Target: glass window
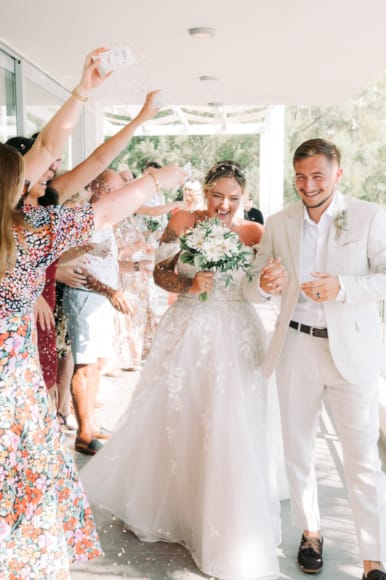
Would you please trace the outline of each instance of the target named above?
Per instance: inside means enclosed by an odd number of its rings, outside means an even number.
[[[26,125],[25,136],[29,137],[41,130],[44,125],[50,120],[63,103],[66,97],[62,95],[63,91],[57,89],[54,82],[38,71],[34,70],[27,65],[25,68],[25,91],[24,95],[25,101]],[[70,154],[70,144],[68,144],[63,154],[62,169],[69,168],[71,163]]]
[[[15,136],[17,132],[16,125],[16,90],[15,67],[14,59],[0,51],[0,141],[4,142],[9,138]]]

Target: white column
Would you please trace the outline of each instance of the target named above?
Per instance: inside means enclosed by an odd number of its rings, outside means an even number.
[[[383,377],[379,379],[380,383],[380,401],[379,399],[380,407],[380,434],[381,440],[386,447],[386,382]]]
[[[264,126],[260,135],[260,176],[259,199],[259,206],[265,219],[270,215],[280,210],[283,206],[284,155],[284,106],[276,106],[269,109],[265,119]]]

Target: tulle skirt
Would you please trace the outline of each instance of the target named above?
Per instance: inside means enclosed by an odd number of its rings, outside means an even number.
[[[243,580],[277,578],[279,574],[276,547],[280,540],[280,524],[279,503],[276,482],[278,432],[272,433],[272,425],[279,425],[278,419],[272,420],[277,411],[274,398],[260,372],[260,366],[265,346],[265,333],[253,306],[241,300],[224,300],[200,302],[194,297],[180,297],[166,313],[161,321],[146,365],[129,407],[123,415],[113,436],[80,473],[90,500],[105,507],[119,517],[144,541],[159,541],[178,542],[186,546],[199,568],[207,574],[228,580]]]

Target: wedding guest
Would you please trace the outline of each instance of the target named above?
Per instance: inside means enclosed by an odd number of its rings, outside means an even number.
[[[279,319],[262,368],[267,376],[276,370],[281,410],[286,461],[291,494],[294,525],[303,530],[297,558],[302,571],[313,574],[321,571],[323,564],[323,550],[313,452],[322,400],[326,398],[335,418],[336,429],[342,445],[344,468],[363,568],[363,580],[386,580],[386,575],[381,562],[386,559],[386,479],[381,467],[377,445],[379,434],[378,379],[384,366],[384,352],[377,302],[386,298],[386,212],[377,205],[344,195],[338,190],[342,172],[340,152],[334,144],[324,139],[312,139],[301,144],[294,153],[295,186],[301,201],[268,218],[252,274],[260,275],[259,284],[245,284],[244,290],[251,300],[281,292],[281,309]],[[334,537],[335,546],[340,541]]]
[[[135,174],[134,176],[133,172],[128,169],[124,169],[120,171],[119,170],[119,175],[121,176],[125,183],[131,183],[135,178]]]
[[[36,208],[29,206],[17,209],[20,199],[59,155],[78,118],[88,92],[102,81],[97,70],[99,49],[87,57],[81,80],[68,99],[40,134],[24,158],[11,146],[0,144],[0,225],[0,346],[1,358],[0,454],[3,459],[0,472],[1,496],[0,570],[8,577],[65,578],[68,574],[69,560],[84,560],[96,557],[101,553],[90,509],[75,471],[72,458],[49,401],[39,365],[33,333],[32,311],[35,301],[43,287],[46,267],[71,245],[87,241],[94,228],[106,227],[134,211],[158,187],[173,187],[183,182],[184,172],[174,167],[164,168],[114,193],[107,204],[103,199],[82,208]]]
[[[46,278],[44,287],[41,295],[37,298],[34,308],[37,330],[37,336],[39,359],[46,387],[53,403],[56,407],[56,383],[57,371],[56,338],[54,313],[56,299],[55,288],[55,277],[57,262],[56,260],[46,269]],[[57,167],[57,161],[43,173],[43,174],[37,183],[32,186],[23,198],[23,204],[32,206],[36,208],[40,205],[51,205],[40,201],[43,199],[58,203],[58,193],[51,187],[47,190],[47,182],[52,179],[54,174],[51,167]],[[8,139],[7,144],[12,146],[23,156],[29,151],[34,143],[34,139],[30,139],[22,137],[15,137]]]
[[[197,209],[203,209],[203,197],[202,186],[198,180],[188,180],[183,187],[183,200],[185,203],[187,211],[194,211]]]
[[[74,365],[68,333],[67,326],[67,319],[63,311],[63,297],[65,286],[73,288],[79,288],[87,283],[85,273],[88,263],[84,255],[80,255],[68,261],[63,261],[67,254],[63,254],[59,260],[55,278],[56,284],[56,298],[54,315],[55,321],[57,362],[57,412],[58,420],[63,429],[70,431],[75,430],[76,420],[72,417],[71,396],[71,381],[74,369]]]
[[[130,310],[122,291],[119,276],[118,250],[113,228],[109,227],[93,233],[90,241],[93,246],[84,256],[87,261],[87,267],[81,270],[86,279],[83,285],[75,288],[68,286],[64,289],[63,310],[68,322],[68,332],[74,365],[71,387],[72,400],[78,426],[75,442],[75,450],[83,454],[92,455],[101,448],[100,438],[106,438],[104,432],[96,425],[94,412],[103,368],[106,360],[113,356],[114,308],[126,315]],[[90,184],[91,196],[90,203],[109,197],[111,193],[122,188],[124,183],[122,177],[114,170],[106,170]]]
[[[142,206],[137,210],[135,218],[138,226],[144,234],[146,242],[150,244],[155,251],[164,230],[168,221],[168,214],[174,210],[179,209],[185,209],[185,201],[175,201],[167,202],[164,193],[160,189],[149,201],[146,206]],[[149,299],[147,303],[146,320],[145,326],[146,330],[142,359],[145,360],[150,348],[157,325],[159,316],[158,311],[161,290],[154,283],[153,277],[154,263],[154,252],[152,268],[145,268],[144,273],[147,278],[148,291],[147,291]],[[155,161],[148,161],[143,170],[143,176],[149,172],[161,167],[159,163]]]
[[[261,224],[262,225],[264,225],[264,218],[262,213],[261,210],[253,206],[253,202],[252,198],[248,198],[248,199],[245,205],[244,212],[244,218],[251,221],[254,221]]]
[[[243,249],[250,248],[260,242],[262,226],[236,217],[245,189],[245,176],[239,165],[231,161],[223,161],[211,168],[205,177],[204,190],[207,201],[207,210],[193,212],[179,211],[170,220],[158,249],[155,279],[164,289],[179,292],[179,297],[162,318],[140,380],[129,407],[120,420],[117,430],[99,453],[82,469],[82,478],[91,500],[113,512],[143,541],[181,542],[190,552],[200,570],[211,576],[228,579],[277,578],[279,574],[276,546],[281,539],[277,496],[270,468],[279,431],[268,433],[265,426],[273,427],[273,418],[267,419],[268,393],[260,368],[265,348],[265,336],[262,324],[253,306],[243,298],[241,285],[246,273],[240,268],[232,272],[232,281],[227,285],[227,273],[200,271],[180,259],[179,236],[190,228],[199,227],[206,218],[217,218],[243,242]],[[208,293],[207,301],[199,301],[199,293]]]
[[[144,235],[133,218],[128,217],[115,227],[115,236],[118,248],[120,279],[123,294],[132,309],[126,314],[115,312],[114,355],[110,364],[114,369],[136,370],[140,368],[142,362],[150,348],[155,329],[151,323],[154,319],[147,314],[150,308],[150,290],[149,279],[152,275],[154,267],[154,246],[146,241]]]
[[[147,94],[145,101],[138,115],[118,132],[99,146],[84,160],[72,169],[57,176],[62,158],[58,156],[42,176],[38,183],[34,185],[23,199],[23,203],[34,205],[56,205],[64,202],[83,188],[102,171],[106,168],[109,164],[126,145],[138,127],[146,121],[154,116],[157,110],[153,103],[159,91],[152,91]],[[55,407],[60,397],[63,402],[66,398],[66,392],[58,393],[58,382],[62,391],[67,383],[58,373],[58,359],[56,350],[56,335],[54,314],[56,305],[56,272],[59,261],[55,261],[46,270],[46,283],[42,293],[35,304],[39,356],[46,385]],[[14,146],[23,156],[29,151],[39,134],[35,133],[32,138],[16,137],[9,139],[7,143]],[[66,416],[62,411],[59,411],[63,422]],[[62,301],[59,301],[57,316],[61,316],[59,309]],[[63,369],[66,373],[68,367],[63,365]]]

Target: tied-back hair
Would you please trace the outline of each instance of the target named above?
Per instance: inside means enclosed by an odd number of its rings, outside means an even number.
[[[204,190],[208,190],[213,188],[217,180],[221,178],[234,178],[241,187],[242,192],[244,192],[246,185],[246,179],[245,174],[241,167],[237,162],[230,160],[224,160],[216,163],[207,173],[204,179],[203,186]]]
[[[21,190],[22,184],[24,180],[24,164],[21,155],[11,146],[0,143],[0,280],[7,269],[14,269],[16,262],[16,244],[14,236],[14,227],[24,225],[24,216],[15,208],[18,200],[18,195]]]
[[[339,150],[335,144],[325,139],[319,138],[314,138],[316,139],[311,139],[304,142],[296,149],[293,158],[293,166],[295,166],[296,162],[306,158],[315,156],[316,155],[323,155],[331,161],[335,159],[340,167],[341,160],[341,154]]]
[[[59,194],[57,190],[48,183],[47,183],[44,196],[38,198],[38,205],[41,206],[45,207],[53,205],[59,205]]]

